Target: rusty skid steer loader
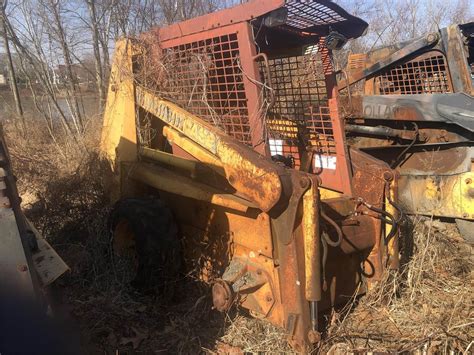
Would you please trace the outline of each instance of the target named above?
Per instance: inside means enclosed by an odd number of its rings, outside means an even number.
[[[385,161],[400,173],[399,188],[399,199],[401,207],[408,213],[455,219],[461,233],[467,241],[474,242],[474,37],[474,22],[460,25],[454,25],[409,41],[377,49],[365,54],[353,54],[349,56],[347,68],[338,74],[338,85],[345,102],[346,130],[350,144],[379,159]]]
[[[259,0],[151,31],[137,40],[120,40],[116,47],[104,119],[101,147],[114,172],[110,187],[116,205],[110,221],[115,252],[122,255],[133,254],[138,258],[133,283],[140,287],[152,280],[167,288],[170,279],[180,271],[182,257],[187,268],[199,268],[202,280],[211,283],[214,308],[224,312],[236,304],[286,330],[290,344],[298,351],[306,350],[320,339],[321,326],[317,321],[322,312],[345,303],[355,294],[361,294],[378,280],[386,268],[397,269],[399,261],[397,238],[399,215],[396,200],[397,175],[387,164],[346,144],[331,51],[346,40],[362,35],[368,26],[365,22],[349,14],[331,1]]]

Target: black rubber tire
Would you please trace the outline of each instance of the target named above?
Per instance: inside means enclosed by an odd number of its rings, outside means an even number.
[[[467,243],[474,244],[474,221],[461,219],[455,219],[458,230],[463,238]]]
[[[140,290],[153,290],[167,298],[173,296],[175,286],[182,268],[182,253],[181,246],[178,236],[178,229],[171,211],[162,201],[156,198],[127,198],[117,202],[111,212],[109,220],[109,228],[113,239],[116,226],[122,221],[127,221],[135,240],[137,263],[136,273],[131,285]]]

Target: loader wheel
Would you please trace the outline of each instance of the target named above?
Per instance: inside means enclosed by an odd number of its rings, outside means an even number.
[[[455,219],[458,230],[463,238],[467,243],[474,244],[474,221],[461,219]]]
[[[181,247],[178,237],[178,230],[170,209],[160,200],[156,198],[129,198],[118,201],[111,212],[109,220],[109,229],[112,235],[112,245],[116,262],[116,265],[125,258],[129,261],[128,270],[122,267],[117,270],[122,280],[129,280],[132,286],[143,291],[154,291],[166,298],[172,297],[174,286],[181,270],[182,261],[181,254]]]

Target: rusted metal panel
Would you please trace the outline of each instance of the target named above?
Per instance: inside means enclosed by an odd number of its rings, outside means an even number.
[[[326,214],[336,222],[340,227],[342,232],[343,238],[340,246],[343,252],[348,254],[353,253],[366,251],[375,245],[375,238],[379,232],[376,228],[379,223],[373,223],[378,221],[372,217],[354,213],[358,208],[356,200],[346,197],[337,197],[328,199],[322,200],[322,208]]]
[[[468,68],[468,72],[470,72],[470,77],[471,95],[474,95],[474,22],[469,22],[467,23],[461,24],[458,26],[462,34],[462,39],[465,46],[463,48],[467,58],[468,59],[466,64]]]
[[[336,152],[335,156],[337,160],[335,162],[336,166],[335,170],[329,169],[330,165],[321,167],[318,174],[322,181],[321,185],[325,187],[331,188],[348,194],[352,194],[351,174],[349,166],[349,161],[345,139],[344,124],[343,119],[339,113],[338,100],[338,91],[336,77],[334,70],[331,51],[324,46],[324,38],[321,38],[319,44],[322,59],[323,67],[327,88],[329,109],[334,139],[336,143]],[[325,154],[319,157],[323,158]]]
[[[239,6],[229,9],[225,9],[211,14],[198,17],[159,29],[159,40],[162,42],[183,37],[188,35],[220,28],[238,23],[252,20],[269,12],[284,6],[286,0],[260,0],[256,1],[250,1]]]
[[[260,255],[255,255],[251,254],[246,250],[241,250],[237,247],[235,254],[222,276],[214,285],[213,290],[213,299],[214,303],[222,304],[223,298],[236,300],[236,296],[241,298],[242,306],[250,310],[255,316],[264,317],[268,316],[272,308],[276,302],[276,296],[272,280],[272,277],[274,269],[271,265],[271,259],[267,259]],[[225,307],[221,307],[221,311],[226,311]]]
[[[159,29],[160,37],[160,41],[164,41],[192,34],[211,30],[215,28],[228,26],[236,23],[255,20],[259,17],[281,8],[285,9],[285,25],[289,28],[293,28],[299,30],[311,31],[322,34],[327,34],[329,27],[343,34],[348,38],[353,38],[358,37],[363,34],[368,25],[365,21],[351,15],[339,6],[331,1],[327,0],[309,1],[302,2],[298,0],[252,0],[231,9],[225,9],[211,14],[198,17]]]
[[[353,72],[363,69],[366,67],[367,58],[367,54],[363,53],[357,53],[353,54],[348,55],[348,62],[347,67],[348,71]]]
[[[352,148],[350,151],[354,180],[353,179],[354,192],[354,196],[377,208],[384,209],[385,189],[386,180],[383,176],[387,173],[392,177],[394,173],[387,164],[371,156],[356,149]],[[382,237],[383,229],[383,223],[374,214],[368,211],[373,218],[373,230],[375,233],[374,237],[375,244],[365,262],[366,274],[369,284],[381,279],[384,268],[383,257],[385,254],[385,248]]]
[[[262,102],[261,91],[263,85],[256,61],[257,52],[253,38],[252,28],[250,24],[244,23],[238,31],[238,35],[240,46],[240,59],[244,75],[243,82],[246,92],[249,128],[251,137],[251,144],[254,150],[263,155],[268,156],[270,152],[267,148],[267,140],[265,136],[264,117],[266,110],[265,103]]]
[[[384,174],[386,172],[392,173],[392,169],[384,162],[375,158],[370,155],[355,148],[351,148],[350,153],[351,157],[351,161],[354,177],[354,196],[363,198],[367,202],[378,207],[382,207],[385,181]]]
[[[398,170],[401,176],[428,176],[432,175],[449,176],[460,174],[471,170],[471,148],[460,146],[449,146],[445,147],[433,145],[434,146],[424,146],[416,147],[404,158],[402,163]]]
[[[379,232],[376,229],[376,224],[373,217],[365,216],[358,216],[353,218],[349,218],[343,221],[341,227],[344,237],[340,248],[346,253],[355,253],[364,251],[372,248],[375,244],[375,238]]]
[[[467,63],[468,54],[465,49],[461,33],[458,25],[452,25],[441,30],[443,44],[451,74],[454,92],[458,92],[473,93],[473,88],[470,69]]]
[[[438,143],[433,144],[422,144],[412,146],[409,152],[402,154],[407,145],[397,146],[373,146],[369,148],[360,148],[366,152],[378,159],[391,163],[400,158],[400,163],[397,170],[401,176],[425,177],[434,175],[441,176],[452,176],[471,171],[471,148],[464,146],[459,146],[448,144],[443,145]]]
[[[284,315],[280,297],[280,282],[274,254],[269,215],[252,210],[242,214],[219,206],[204,204],[196,200],[191,200],[179,195],[160,193],[161,197],[166,201],[173,210],[185,236],[184,242],[186,246],[185,252],[188,260],[192,260],[192,268],[201,267],[201,276],[208,281],[212,281],[216,277],[223,279],[232,286],[232,300],[238,301],[256,316],[264,317],[278,325],[283,326]],[[223,285],[215,292],[220,291],[230,290]],[[247,282],[245,275],[258,283]],[[235,268],[235,277],[230,276]],[[258,234],[258,238],[249,237]],[[259,278],[265,282],[259,283]]]
[[[474,173],[470,171],[465,173],[449,176],[434,175],[422,176],[401,176],[399,183],[399,199],[400,203],[405,210],[410,213],[431,216],[441,216],[474,220]]]
[[[411,142],[402,142],[398,139],[389,139],[380,136],[376,139],[351,133],[351,139],[359,147],[367,146],[364,151],[381,160],[399,163],[397,169],[401,176],[399,182],[399,199],[407,213],[459,218],[471,218],[471,199],[461,182],[472,170],[471,165],[472,153],[471,134],[474,130],[474,108],[472,69],[468,66],[472,59],[472,44],[463,32],[463,25],[453,25],[439,31],[437,41],[417,49],[415,45],[420,40],[414,40],[375,50],[367,54],[365,69],[350,68],[349,73],[354,76],[367,68],[375,69],[374,73],[368,73],[363,95],[350,97],[353,108],[346,114],[367,119],[356,123],[371,126],[378,124],[400,127],[413,126],[411,132],[417,135]],[[393,62],[396,56],[402,52],[406,54],[401,60]],[[392,61],[391,65],[377,68],[378,62],[385,63]]]

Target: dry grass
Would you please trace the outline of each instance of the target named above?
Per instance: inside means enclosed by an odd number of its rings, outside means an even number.
[[[257,353],[261,352],[268,353],[295,353],[286,340],[286,336],[284,330],[276,327],[268,323],[261,320],[239,315],[230,321],[230,325],[226,328],[225,333],[219,340],[223,343],[229,344],[245,353]]]
[[[397,352],[421,350],[444,353],[452,351],[468,354],[474,338],[473,279],[473,258],[472,249],[461,240],[454,225],[440,223],[431,219],[416,218],[411,236],[414,244],[414,251],[411,258],[398,275],[386,274],[383,281],[356,304],[351,304],[339,316],[339,320],[328,331],[328,336],[321,350],[325,353],[332,346],[337,345],[345,351],[378,351]]]

